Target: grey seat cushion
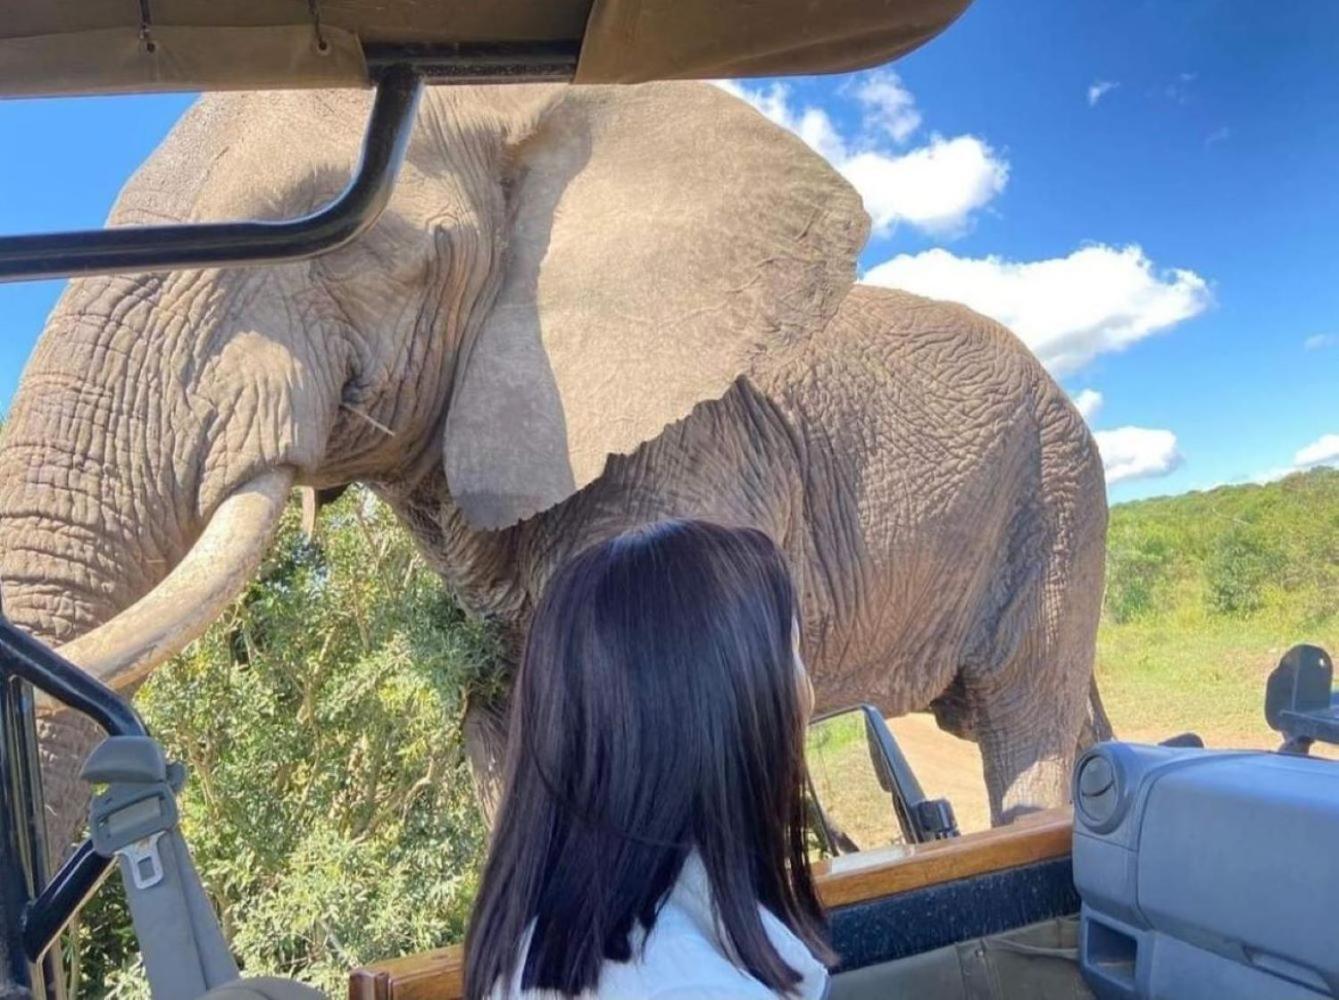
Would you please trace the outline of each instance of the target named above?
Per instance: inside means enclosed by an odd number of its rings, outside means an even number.
[[[272,977],[257,977],[237,980],[211,990],[202,1000],[327,1000],[324,994],[310,986],[291,980]]]

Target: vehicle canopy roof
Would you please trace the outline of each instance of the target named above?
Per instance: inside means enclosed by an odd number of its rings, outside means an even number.
[[[437,65],[437,79],[565,79],[580,83],[634,83],[657,79],[703,79],[846,72],[881,64],[905,54],[939,33],[960,14],[970,0],[497,0],[434,3],[429,0],[43,0],[0,0],[0,95],[13,97],[129,92],[360,86],[376,81],[379,67],[407,61]]]

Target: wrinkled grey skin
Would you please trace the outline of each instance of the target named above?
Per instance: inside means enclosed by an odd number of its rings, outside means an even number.
[[[765,528],[788,552],[802,595],[803,647],[821,709],[868,700],[890,715],[931,708],[944,728],[980,741],[995,822],[1065,800],[1067,773],[1085,726],[1101,590],[1106,512],[1101,463],[1081,417],[1032,356],[1006,329],[962,307],[854,284],[854,259],[867,230],[856,196],[825,163],[743,105],[705,85],[661,85],[620,91],[444,88],[426,96],[406,168],[386,216],[350,248],[311,262],[264,268],[76,280],[60,300],[26,370],[0,454],[0,573],[6,614],[47,641],[63,643],[107,621],[152,589],[185,555],[225,496],[264,470],[292,468],[299,483],[322,489],[363,480],[392,505],[433,567],[472,612],[497,618],[518,638],[544,582],[563,557],[612,532],[660,517],[693,516]],[[112,216],[115,223],[295,215],[325,201],[346,177],[367,106],[364,95],[310,94],[206,97],[129,184]],[[87,802],[75,776],[92,737],[89,728],[60,713],[40,720],[52,842],[68,843]],[[488,796],[502,736],[497,705],[474,705],[469,721],[471,757]]]

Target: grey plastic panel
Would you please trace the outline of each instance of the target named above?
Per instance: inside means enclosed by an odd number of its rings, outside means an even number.
[[[1085,978],[1101,1000],[1277,998],[1283,1000],[1339,997],[1339,763],[1304,757],[1106,743],[1080,758],[1075,775],[1074,875],[1083,903],[1080,951]]]

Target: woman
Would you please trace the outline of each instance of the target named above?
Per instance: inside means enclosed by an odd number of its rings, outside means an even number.
[[[780,550],[760,531],[677,520],[627,533],[577,555],[550,583],[535,615],[515,687],[506,788],[482,885],[467,935],[466,996],[471,1000],[549,995],[672,1000],[823,996],[827,985],[825,925],[805,854],[803,740],[813,696],[798,653],[795,592]]]

